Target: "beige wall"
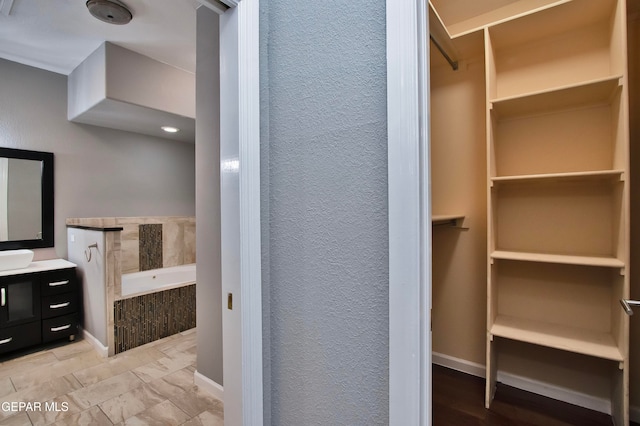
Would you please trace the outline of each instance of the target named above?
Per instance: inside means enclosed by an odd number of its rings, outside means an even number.
[[[118,218],[118,222],[124,228],[121,235],[122,253],[121,257],[122,273],[127,273],[139,271],[139,242],[138,233],[140,224],[162,224],[162,239],[163,267],[167,267],[186,264],[195,263],[196,259],[195,224],[195,217],[147,217],[143,218]]]
[[[431,133],[432,210],[434,215],[465,214],[464,229],[441,226],[433,227],[433,287],[432,291],[433,303],[432,319],[434,352],[480,364],[485,364],[486,295],[487,278],[486,253],[487,242],[486,215],[485,82],[483,58],[461,64],[459,71],[454,71],[447,65],[431,69]]]

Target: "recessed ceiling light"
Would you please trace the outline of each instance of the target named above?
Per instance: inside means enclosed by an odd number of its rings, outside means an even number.
[[[175,133],[179,131],[181,129],[175,128],[177,127],[167,126],[162,126],[161,129],[166,132],[169,133]]]

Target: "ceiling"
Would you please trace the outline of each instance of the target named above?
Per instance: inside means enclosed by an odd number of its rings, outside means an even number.
[[[195,73],[196,47],[196,9],[199,4],[196,0],[123,0],[134,16],[128,25],[115,25],[102,22],[91,16],[85,6],[86,0],[0,0],[0,58],[67,75],[106,40],[164,63]]]

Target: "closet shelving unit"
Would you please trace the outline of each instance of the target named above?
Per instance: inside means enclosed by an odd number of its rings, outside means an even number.
[[[629,296],[629,158],[626,50],[626,16],[624,0],[576,0],[552,3],[484,27],[487,107],[488,215],[487,363],[486,407],[490,406],[496,385],[501,338],[580,354],[610,361],[612,414],[618,424],[628,425],[628,347],[629,321],[618,301]]]

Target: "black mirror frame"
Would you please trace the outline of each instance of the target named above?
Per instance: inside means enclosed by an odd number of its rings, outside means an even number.
[[[41,202],[42,216],[42,239],[5,241],[0,241],[0,250],[24,249],[54,247],[54,153],[6,148],[0,148],[0,157],[42,161],[42,198]]]

